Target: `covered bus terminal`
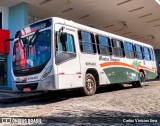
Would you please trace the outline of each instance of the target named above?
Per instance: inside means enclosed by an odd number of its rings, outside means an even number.
[[[160,14],[159,16],[160,10],[160,0],[78,0],[18,0],[0,0],[0,29],[1,27],[0,36],[0,51],[1,49],[0,56],[0,88],[11,88],[12,83],[11,82],[11,76],[12,50],[13,43],[12,41],[7,47],[8,50],[10,45],[10,53],[3,49],[5,48],[4,37],[5,35],[6,39],[10,38],[14,38],[16,32],[23,27],[28,24],[45,18],[52,17],[59,17],[63,18],[92,27],[109,32],[132,39],[146,43],[151,45],[155,48],[155,52],[157,61],[157,67],[160,62]]]

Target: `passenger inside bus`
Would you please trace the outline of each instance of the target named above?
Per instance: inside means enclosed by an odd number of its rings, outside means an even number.
[[[74,47],[74,43],[73,36],[70,34],[64,33],[67,35],[64,36],[63,34],[61,37],[65,37],[60,39],[60,33],[58,31],[57,34],[57,40],[56,51],[56,55],[57,55],[63,52],[72,53],[73,53],[75,52]]]

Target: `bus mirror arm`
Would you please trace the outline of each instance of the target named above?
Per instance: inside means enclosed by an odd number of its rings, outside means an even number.
[[[66,28],[62,26],[59,30],[60,33],[63,33],[63,30]]]
[[[7,39],[3,42],[14,41],[14,39],[12,38],[9,39]]]

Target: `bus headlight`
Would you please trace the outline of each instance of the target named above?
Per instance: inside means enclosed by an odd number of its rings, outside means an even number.
[[[46,70],[42,76],[41,80],[42,80],[48,77],[48,76],[51,72],[52,68],[52,66],[49,66]]]

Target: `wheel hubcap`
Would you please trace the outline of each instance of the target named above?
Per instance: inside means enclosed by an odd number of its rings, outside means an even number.
[[[91,91],[93,89],[94,85],[94,81],[90,78],[86,80],[86,87],[88,91]]]

